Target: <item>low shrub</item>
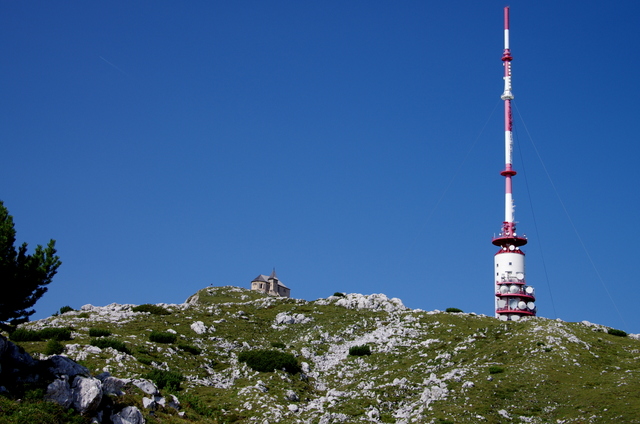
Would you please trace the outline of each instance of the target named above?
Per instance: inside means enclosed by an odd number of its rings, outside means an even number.
[[[349,355],[354,356],[364,356],[371,355],[371,351],[369,346],[367,345],[362,345],[358,346],[352,346],[349,350]]]
[[[285,349],[286,347],[286,345],[284,343],[280,342],[273,342],[272,341],[271,346],[275,348]]]
[[[74,311],[75,311],[74,309],[67,305],[60,308],[59,313],[59,314],[63,314],[67,312]]]
[[[150,333],[149,338],[149,340],[153,342],[168,344],[174,343],[177,339],[177,335],[172,333],[166,332],[159,332],[154,330]]]
[[[504,368],[499,366],[490,366],[489,369],[489,373],[492,374],[504,373]]]
[[[46,340],[52,339],[60,341],[66,341],[71,340],[71,329],[67,327],[65,328],[45,328],[39,331],[41,339]]]
[[[608,329],[607,332],[612,335],[622,337],[626,337],[627,335],[628,334],[624,331],[616,329]]]
[[[90,342],[91,345],[98,347],[102,349],[110,347],[121,352],[125,353],[130,354],[130,352],[125,343],[119,340],[110,338],[99,338],[95,339],[92,339]]]
[[[194,355],[200,355],[201,353],[201,349],[191,345],[189,345],[185,343],[178,343],[177,347],[182,350],[186,352],[190,353]]]
[[[48,356],[51,355],[58,355],[64,352],[64,345],[59,341],[55,339],[49,339],[45,347],[44,354]]]
[[[252,350],[241,352],[238,357],[239,361],[244,362],[255,371],[264,372],[272,372],[275,370],[284,370],[289,373],[294,374],[300,372],[300,367],[292,354],[282,352],[275,350]]]
[[[332,295],[338,297],[344,297],[346,296],[345,293],[340,292],[336,292]]]
[[[13,341],[23,342],[32,341],[39,341],[53,339],[61,341],[66,340],[71,340],[71,328],[46,328],[39,330],[17,329],[10,334],[10,339]]]
[[[162,389],[166,388],[170,390],[180,390],[180,383],[186,379],[182,374],[175,372],[155,369],[145,375],[144,374],[144,378],[154,381],[158,388]]]
[[[163,307],[151,304],[141,304],[143,305],[136,306],[132,308],[132,311],[137,312],[147,312],[154,315],[168,315],[172,313]]]
[[[101,337],[107,337],[111,335],[112,334],[109,330],[101,328],[90,328],[89,332],[89,336],[92,337],[96,338]]]
[[[454,308],[450,307],[445,310],[445,312],[454,313],[463,313],[463,310],[456,308]]]
[[[41,341],[42,339],[40,335],[39,331],[30,330],[26,329],[17,329],[10,334],[10,340],[20,342],[37,341]]]

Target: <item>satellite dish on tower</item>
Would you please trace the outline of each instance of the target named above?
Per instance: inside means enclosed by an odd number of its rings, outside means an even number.
[[[525,301],[520,301],[518,304],[518,308],[521,310],[523,310],[527,308],[527,303],[523,302]]]
[[[535,303],[531,301],[527,303],[527,307],[531,310],[534,310],[535,308]]]
[[[526,293],[532,295],[534,291],[533,287],[529,286],[528,285],[525,289],[525,291]]]

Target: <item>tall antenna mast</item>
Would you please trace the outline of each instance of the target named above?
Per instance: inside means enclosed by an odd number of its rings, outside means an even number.
[[[513,143],[511,101],[514,97],[512,93],[511,70],[511,63],[512,59],[509,42],[509,7],[504,7],[504,48],[502,58],[504,69],[504,91],[500,98],[504,101],[505,144],[505,168],[500,174],[505,177],[505,216],[499,236],[493,238],[492,243],[500,248],[494,257],[495,305],[495,316],[502,320],[518,320],[523,316],[536,316],[536,309],[534,291],[533,287],[526,285],[525,274],[525,253],[519,248],[527,243],[527,236],[518,236],[516,232],[516,224],[514,216],[515,207],[513,202],[512,185],[512,178],[517,174],[512,165]]]

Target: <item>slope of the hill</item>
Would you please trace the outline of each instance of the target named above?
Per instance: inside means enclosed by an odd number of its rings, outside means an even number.
[[[507,323],[485,316],[405,309],[401,301],[380,295],[349,294],[311,301],[277,298],[235,287],[206,287],[180,305],[160,304],[170,313],[165,315],[132,311],[133,305],[84,306],[79,310],[27,324],[23,328],[72,327],[73,340],[65,342],[65,354],[97,374],[107,371],[120,378],[137,378],[159,368],[184,375],[180,390],[173,391],[182,402],[184,415],[170,409],[146,413],[147,422],[194,423],[339,423],[375,422],[382,423],[640,423],[640,340],[610,335],[604,327],[587,323],[570,323],[539,318]],[[256,372],[237,359],[241,352],[256,349],[272,349],[295,354],[303,372],[292,374],[282,371]],[[124,342],[130,353],[91,346],[89,332],[93,327],[112,332],[111,338]],[[150,341],[151,331],[177,334],[173,344]],[[45,349],[45,342],[20,342],[21,346],[37,357]],[[349,356],[349,347],[367,344],[371,349],[371,356]]]

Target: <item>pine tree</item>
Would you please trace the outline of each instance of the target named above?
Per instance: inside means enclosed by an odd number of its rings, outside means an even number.
[[[61,262],[56,254],[55,240],[50,240],[46,248],[39,244],[32,255],[27,255],[27,243],[23,243],[17,250],[14,246],[16,239],[13,218],[0,200],[0,324],[7,323],[13,324],[26,321],[36,310],[30,309],[47,290],[47,286],[52,280]]]

